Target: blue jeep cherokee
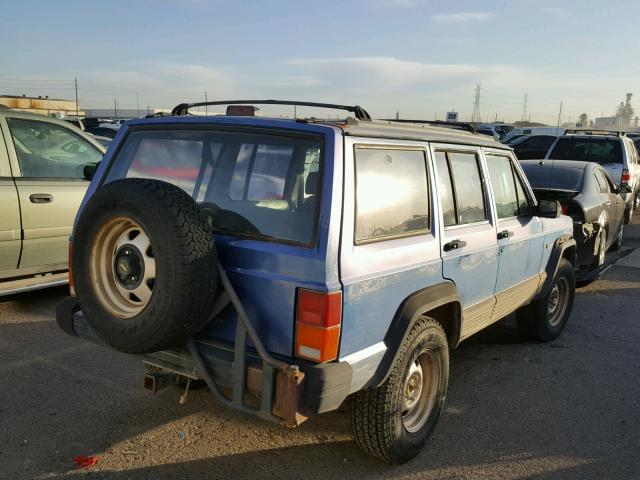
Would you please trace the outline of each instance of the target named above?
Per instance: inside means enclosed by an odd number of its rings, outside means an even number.
[[[449,350],[478,331],[514,312],[521,332],[533,340],[553,341],[565,326],[573,305],[575,243],[571,218],[561,215],[557,201],[537,202],[512,150],[464,125],[373,120],[361,107],[276,101],[208,102],[228,105],[227,115],[203,116],[185,115],[194,104],[180,104],[170,117],[135,120],[124,125],[97,170],[76,221],[70,247],[71,295],[57,306],[57,322],[66,332],[140,357],[146,364],[145,386],[155,391],[169,383],[203,380],[219,400],[235,408],[290,426],[298,425],[310,415],[338,409],[349,397],[355,441],[367,452],[387,462],[403,462],[418,454],[435,425],[445,402],[449,370]],[[343,121],[254,117],[256,103],[282,103],[344,109],[351,113]]]

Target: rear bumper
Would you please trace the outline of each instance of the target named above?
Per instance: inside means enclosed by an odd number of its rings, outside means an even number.
[[[234,383],[243,380],[234,378],[234,344],[200,336],[193,339],[207,371],[206,375],[198,369],[196,361],[187,348],[176,348],[137,356],[146,363],[190,378],[206,380],[209,374],[222,389],[233,389]],[[295,363],[304,374],[301,386],[295,393],[295,398],[287,398],[285,402],[297,405],[297,410],[304,415],[327,412],[338,408],[348,396],[352,379],[352,369],[348,362],[337,362],[318,364],[296,359]],[[95,334],[87,322],[79,306],[75,297],[66,297],[56,306],[56,320],[60,328],[70,335],[82,338],[107,347],[105,343]],[[263,383],[261,359],[252,349],[246,348],[246,362],[245,393],[259,398]],[[277,374],[273,379],[273,391],[276,398],[279,391]],[[274,398],[276,406],[279,399]],[[288,362],[292,359],[282,359]]]

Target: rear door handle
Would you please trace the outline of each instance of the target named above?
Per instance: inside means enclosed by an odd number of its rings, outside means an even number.
[[[49,203],[53,202],[53,196],[50,194],[44,194],[38,193],[36,194],[31,194],[29,197],[31,203]]]
[[[444,251],[449,251],[462,248],[466,246],[468,244],[464,241],[458,240],[454,240],[447,243],[443,246]]]
[[[512,237],[515,234],[512,232],[507,230],[503,230],[497,234],[497,239],[499,240]]]

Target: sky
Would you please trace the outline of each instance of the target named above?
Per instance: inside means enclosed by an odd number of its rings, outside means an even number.
[[[111,108],[116,98],[120,108],[169,108],[184,101],[216,100],[242,98],[273,98],[363,105],[374,117],[385,118],[400,113],[401,118],[443,118],[448,110],[459,111],[461,120],[468,120],[473,110],[475,85],[480,84],[480,113],[483,120],[521,120],[525,93],[527,95],[527,118],[555,125],[563,101],[562,121],[575,121],[583,111],[591,117],[612,115],[627,91],[633,93],[640,113],[640,2],[617,0],[602,1],[492,0],[474,1],[396,0],[153,0],[65,1],[3,0],[0,18],[0,94],[35,95],[74,99],[74,77],[77,77],[80,108]]]

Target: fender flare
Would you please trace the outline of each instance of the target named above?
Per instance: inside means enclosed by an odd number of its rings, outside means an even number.
[[[378,386],[386,380],[395,361],[400,346],[407,336],[415,323],[423,314],[448,304],[454,304],[454,316],[451,320],[447,335],[451,347],[455,347],[459,343],[461,318],[462,317],[460,296],[454,283],[450,281],[445,281],[415,292],[405,299],[398,309],[385,336],[384,341],[387,348],[385,353],[373,376],[367,383],[364,388],[369,388]]]
[[[545,269],[546,276],[544,281],[540,288],[536,298],[540,298],[545,296],[551,288],[560,263],[561,259],[566,257],[564,252],[573,247],[573,251],[569,260],[575,268],[577,251],[577,244],[575,239],[571,235],[565,234],[557,238],[554,243],[553,248],[546,266]]]

